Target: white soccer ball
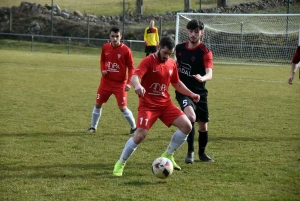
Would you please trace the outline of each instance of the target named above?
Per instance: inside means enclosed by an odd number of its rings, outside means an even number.
[[[155,176],[162,179],[165,179],[171,175],[173,171],[173,165],[171,161],[167,158],[163,157],[158,157],[160,158],[155,159],[152,164],[152,171]]]

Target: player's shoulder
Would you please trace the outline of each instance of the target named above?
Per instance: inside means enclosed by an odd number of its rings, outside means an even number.
[[[106,48],[111,46],[111,42],[106,42],[108,43],[104,43],[102,46],[102,48]]]
[[[182,42],[182,43],[177,44],[175,48],[176,53],[177,52],[181,50],[186,49],[186,42]]]
[[[202,52],[203,51],[205,53],[211,52],[211,50],[203,43],[199,43],[201,44],[198,46],[199,50],[200,48]]]
[[[131,50],[126,44],[122,43],[120,44],[120,48],[124,49],[126,51],[131,52]]]
[[[186,42],[181,42],[183,43],[178,43],[176,46],[176,48],[179,47],[177,48],[184,47],[186,46]]]

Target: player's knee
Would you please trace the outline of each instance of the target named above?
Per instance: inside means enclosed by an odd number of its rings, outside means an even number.
[[[186,121],[180,129],[183,133],[188,134],[191,132],[192,128],[191,122],[190,121]]]
[[[143,130],[138,128],[133,137],[133,141],[137,144],[139,144],[146,138],[147,132]]]
[[[196,120],[196,115],[192,114],[186,114],[186,115],[191,122],[195,122]]]
[[[95,107],[98,109],[102,108],[102,103],[97,103],[96,101]]]
[[[122,113],[126,111],[125,110],[128,108],[124,106],[119,106],[119,108]]]

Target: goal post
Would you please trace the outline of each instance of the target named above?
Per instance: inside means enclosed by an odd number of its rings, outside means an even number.
[[[227,14],[205,13],[177,13],[176,20],[176,27],[175,42],[176,44],[184,42],[188,40],[186,30],[186,26],[189,21],[193,19],[201,20],[205,26],[205,31],[202,40],[205,45],[213,51],[214,62],[219,63],[227,63],[256,64],[263,65],[290,64],[296,47],[300,44],[300,14]]]

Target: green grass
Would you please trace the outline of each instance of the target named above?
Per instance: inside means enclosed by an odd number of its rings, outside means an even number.
[[[59,0],[61,1],[54,0],[54,5],[59,5],[61,9],[68,9],[72,11],[78,10],[84,13],[90,14],[111,16],[112,15],[122,15],[123,11],[123,0],[112,0],[108,1],[104,0],[75,0],[77,1],[69,0]],[[144,14],[164,13],[168,11],[184,11],[184,1],[180,0],[172,0],[172,4],[170,1],[150,0],[144,0],[143,3]],[[272,9],[258,11],[258,13],[287,13],[287,6],[283,6]],[[201,8],[204,9],[213,8],[217,6],[217,1],[205,0],[201,0]],[[125,9],[127,13],[135,11],[135,4],[136,0],[125,0],[126,4]],[[19,6],[21,2],[20,0],[10,0],[8,1],[0,1],[0,7],[5,6]],[[191,0],[191,9],[196,10],[200,8],[200,0]],[[299,3],[293,3],[290,7],[290,12],[299,13],[299,9],[300,7]],[[244,0],[231,0],[227,2],[229,6],[231,5],[249,2]],[[51,5],[52,1],[50,0],[39,0],[34,2],[40,4],[44,6],[46,4]],[[255,2],[258,0],[254,0],[250,2]]]
[[[91,114],[100,77],[99,68],[99,54],[92,50],[85,50],[86,53],[63,54],[57,53],[61,47],[52,47],[51,51],[39,52],[31,52],[25,49],[14,50],[0,46],[0,103],[1,107],[0,114],[0,200],[137,200],[246,200],[300,200],[300,188],[299,105],[300,80],[296,77],[293,85],[288,85],[287,81],[290,71],[290,66],[265,67],[261,66],[215,65],[213,80],[208,82],[210,114],[208,154],[215,159],[215,163],[206,164],[197,161],[191,165],[183,164],[187,148],[186,143],[176,153],[176,161],[182,167],[182,171],[176,171],[168,180],[161,180],[154,177],[151,172],[151,162],[164,152],[175,127],[167,128],[159,120],[150,131],[148,136],[129,160],[125,168],[123,177],[117,178],[112,176],[113,167],[120,155],[128,136],[129,126],[118,109],[113,96],[104,107],[97,134],[88,135],[84,133],[90,123]],[[132,89],[129,93],[129,106],[136,118],[138,99]],[[135,63],[139,63],[144,55],[134,51]],[[174,99],[174,93],[171,87],[171,94]]]

